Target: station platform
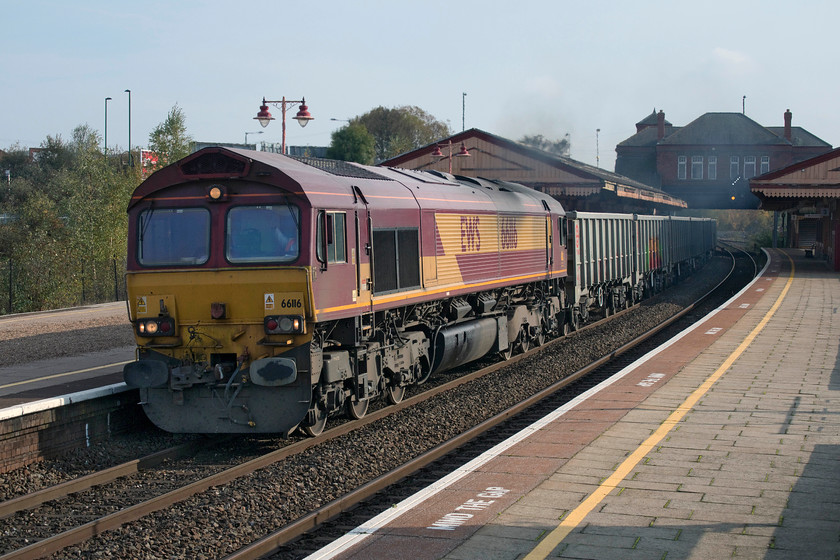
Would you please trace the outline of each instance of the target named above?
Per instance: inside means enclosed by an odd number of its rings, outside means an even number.
[[[101,344],[90,344],[86,337],[96,336],[98,328],[130,328],[124,301],[49,311],[0,316],[0,358],[17,355],[20,363],[7,359],[0,360],[0,421],[84,400],[97,398],[103,394],[103,387],[109,395],[126,390],[123,383],[122,371],[124,364],[135,359],[135,345],[102,348]],[[58,356],[42,359],[31,359],[42,346]],[[79,331],[65,336],[67,329]]]
[[[620,373],[426,489],[410,497],[308,558],[390,558],[470,560],[569,558],[617,559],[834,558],[840,556],[840,321],[840,277],[819,261],[793,250],[769,250],[769,261],[762,274],[721,308]]]

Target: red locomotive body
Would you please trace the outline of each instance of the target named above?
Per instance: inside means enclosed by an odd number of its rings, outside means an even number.
[[[343,412],[355,418],[365,415],[370,400],[381,395],[399,403],[407,386],[424,382],[430,375],[495,352],[505,357],[573,329],[593,311],[605,314],[627,306],[709,255],[714,246],[713,221],[675,221],[669,218],[566,213],[555,199],[520,185],[505,182],[223,148],[206,148],[157,172],[137,188],[129,207],[128,287],[130,316],[138,343],[138,360],[125,366],[125,382],[139,388],[146,413],[159,427],[172,432],[235,433],[288,433],[298,427],[310,435],[321,432],[329,416]],[[575,278],[568,271],[567,232],[572,232]]]
[[[320,432],[328,416],[345,410],[352,416],[364,415],[369,399],[381,394],[398,403],[408,385],[424,381],[431,373],[470,361],[493,351],[509,355],[562,329],[566,267],[564,210],[556,200],[519,185],[395,169],[365,167],[349,163],[209,147],[155,173],[137,189],[130,205],[128,288],[140,359],[125,367],[126,382],[141,388],[148,416],[169,431],[241,432],[252,431],[288,432],[299,425],[310,434]]]

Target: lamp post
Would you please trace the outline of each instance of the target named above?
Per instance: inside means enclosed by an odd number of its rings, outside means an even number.
[[[600,167],[599,162],[599,140],[600,128],[596,128],[596,167],[598,168]]]
[[[255,131],[253,132],[246,132],[245,135],[245,143],[247,146],[248,142],[248,135],[251,134],[262,134],[265,132],[263,131]]]
[[[465,98],[467,94],[466,92],[462,92],[462,133],[465,129]]]
[[[287,100],[284,95],[281,100],[277,101],[263,99],[262,104],[259,111],[254,119],[259,121],[262,127],[267,127],[270,121],[274,119],[268,109],[268,104],[272,104],[281,110],[282,134],[282,153],[286,155],[286,110],[300,104],[300,109],[293,118],[298,121],[301,127],[305,127],[307,123],[315,118],[309,113],[304,97],[300,100]]]
[[[465,146],[465,142],[462,142],[458,153],[453,154],[452,139],[448,140],[448,156],[442,153],[440,145],[436,145],[435,149],[431,155],[434,157],[441,158],[437,161],[448,157],[449,163],[449,173],[452,174],[452,157],[468,157],[471,155]]]
[[[129,88],[123,91],[128,93],[128,149],[129,163],[129,167],[134,167],[133,158],[131,148],[131,92]]]
[[[107,164],[107,131],[108,109],[108,101],[113,99],[110,97],[106,97],[105,99],[104,130],[104,147],[103,152],[105,161]]]

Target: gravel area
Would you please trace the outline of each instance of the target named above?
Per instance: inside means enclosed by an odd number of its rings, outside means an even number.
[[[531,357],[405,411],[221,487],[213,488],[165,511],[150,514],[139,521],[93,539],[81,547],[69,547],[52,558],[106,557],[157,558],[217,558],[225,555],[400,464],[493,415],[629,341],[637,332],[653,327],[708,290],[729,267],[722,259],[714,259],[693,277],[611,322],[609,326],[578,333]],[[0,492],[18,493],[34,483],[64,476],[81,462],[92,466],[114,459],[110,441],[99,449],[83,450],[61,462],[46,462],[0,476]],[[144,445],[154,446],[157,436],[124,439],[136,456]]]
[[[118,347],[133,346],[135,342],[124,302],[51,312],[5,316],[0,317],[0,367],[48,359],[100,351]]]

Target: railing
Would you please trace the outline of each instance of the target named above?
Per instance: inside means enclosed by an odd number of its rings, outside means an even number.
[[[117,258],[95,261],[79,261],[77,270],[49,270],[45,273],[35,269],[32,263],[21,259],[0,258],[0,315],[115,301],[125,300],[125,258]]]

